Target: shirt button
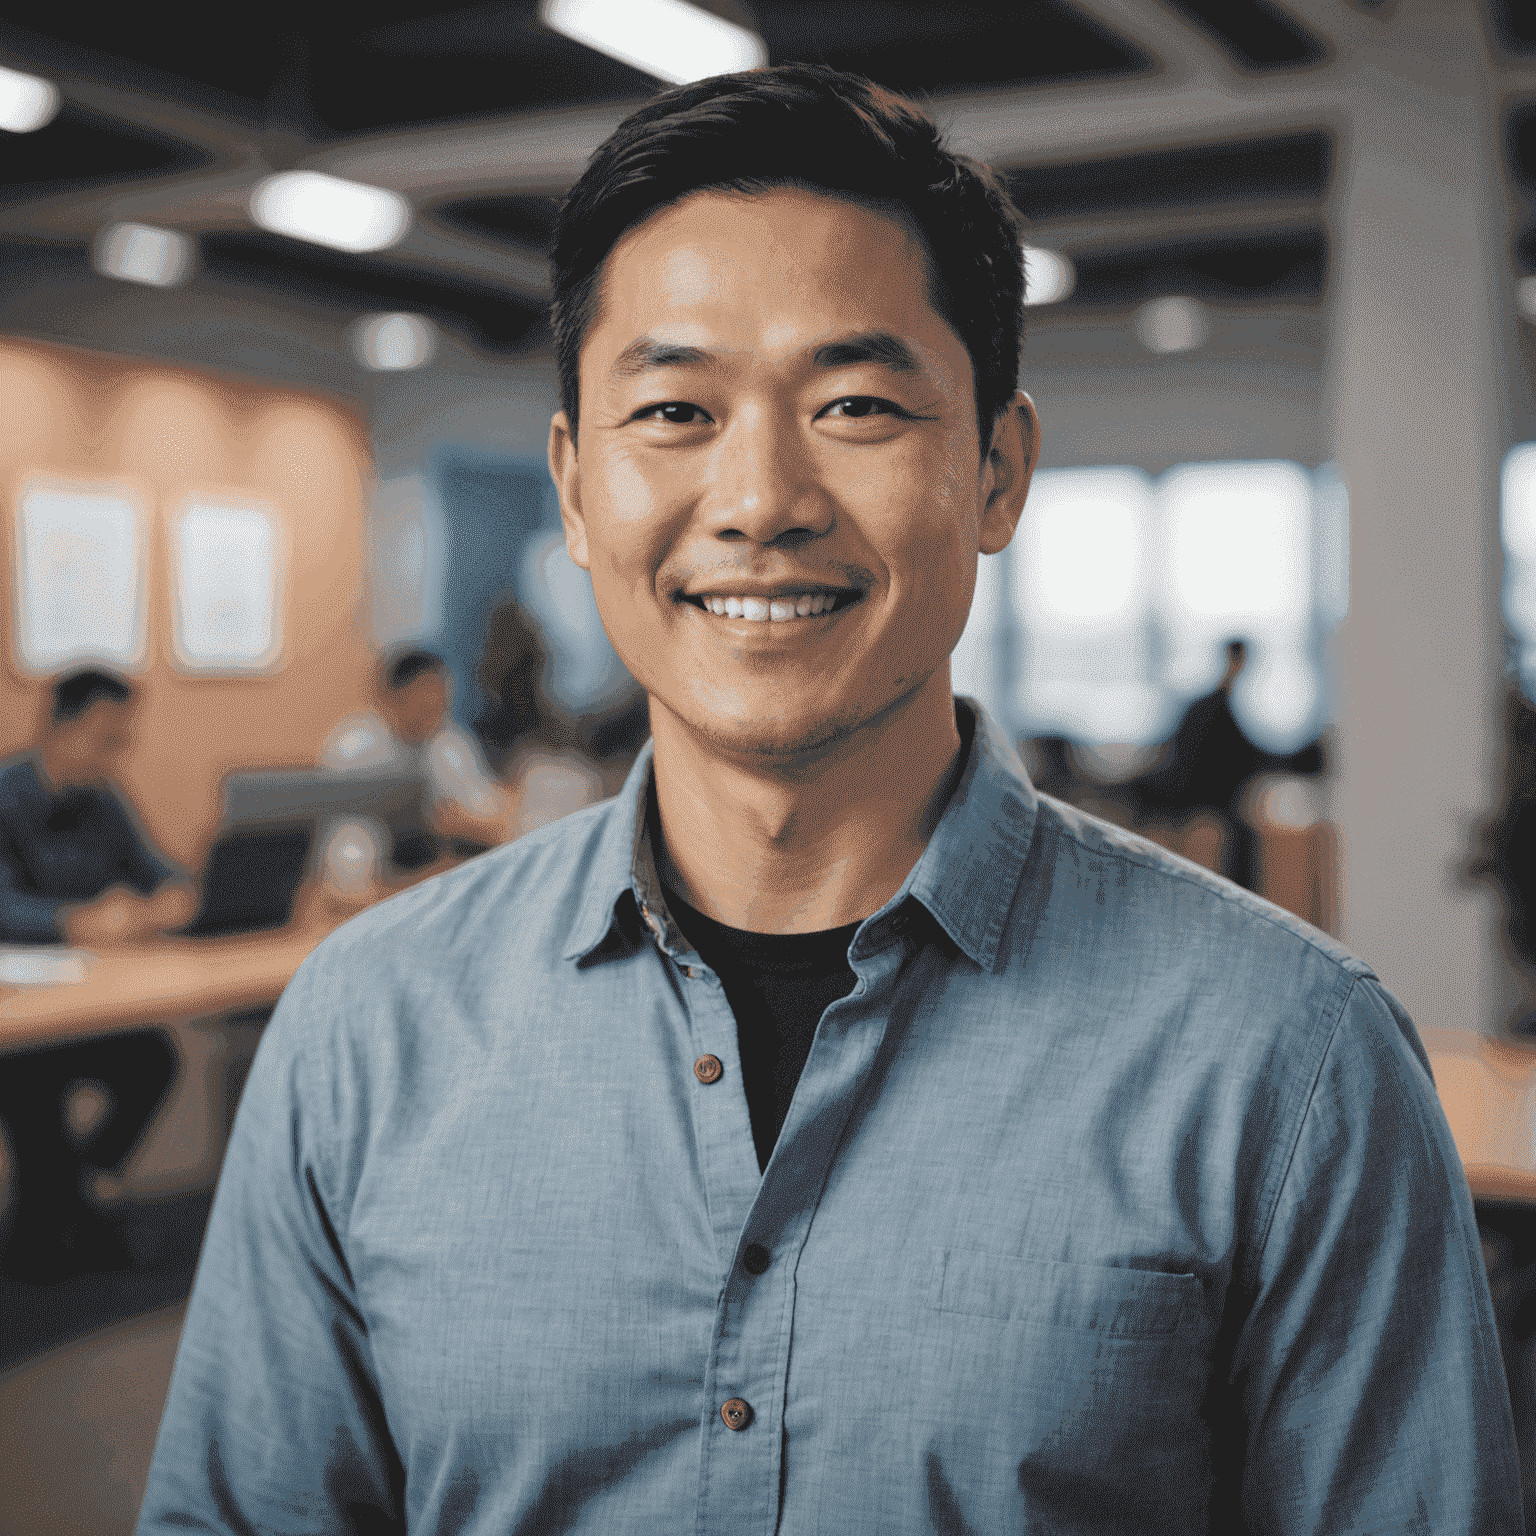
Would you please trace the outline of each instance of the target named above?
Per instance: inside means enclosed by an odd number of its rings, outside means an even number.
[[[733,1398],[722,1404],[720,1411],[722,1419],[728,1428],[734,1431],[744,1430],[751,1421],[753,1414],[752,1408],[744,1399]]]
[[[699,1057],[694,1064],[694,1072],[699,1081],[707,1085],[718,1081],[723,1073],[723,1067],[719,1059],[710,1053]]]
[[[770,1264],[771,1258],[769,1251],[760,1244],[754,1243],[748,1245],[743,1254],[743,1266],[751,1275],[760,1275],[766,1271]]]

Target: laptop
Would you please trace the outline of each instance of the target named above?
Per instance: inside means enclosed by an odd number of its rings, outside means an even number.
[[[282,927],[290,921],[298,888],[311,869],[319,830],[336,818],[365,815],[388,826],[421,818],[425,801],[426,782],[414,775],[320,771],[268,770],[232,774],[225,784],[221,828],[203,871],[201,908],[193,921],[179,932],[186,937],[208,937],[263,931]]]

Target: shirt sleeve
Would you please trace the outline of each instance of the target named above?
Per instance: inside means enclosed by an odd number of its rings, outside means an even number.
[[[116,825],[115,834],[120,845],[119,870],[123,879],[142,895],[148,895],[166,881],[184,873],[152,848],[139,829],[133,816],[114,794],[110,800],[110,813]]]
[[[268,1027],[243,1096],[217,1193],[186,1319],[137,1530],[139,1536],[193,1530],[243,1536],[249,1533],[405,1532],[404,1473],[386,1424],[367,1331],[343,1248],[348,1202],[336,1194],[337,1164],[344,1162],[341,1097],[311,1040],[341,1001],[314,983],[313,960],[292,983]]]
[[[1257,1268],[1252,1303],[1237,1341],[1232,1386],[1239,1411],[1225,1431],[1239,1441],[1216,1465],[1241,1466],[1241,1486],[1228,1490],[1242,1511],[1230,1526],[1265,1536],[1358,1532],[1462,1536],[1518,1536],[1523,1528],[1516,1442],[1472,1200],[1418,1040],[1406,1016],[1374,980],[1360,979],[1346,999],[1316,1080],[1278,1195]]]

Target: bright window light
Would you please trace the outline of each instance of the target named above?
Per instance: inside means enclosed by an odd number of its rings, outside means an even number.
[[[411,209],[406,199],[391,191],[312,171],[292,171],[266,177],[253,192],[250,206],[253,220],[270,231],[353,253],[371,252],[389,247],[403,237],[411,222]]]
[[[135,223],[116,223],[104,229],[95,244],[93,256],[97,269],[105,275],[142,284],[165,287],[178,283],[189,273],[192,261],[192,243],[187,237],[176,232]]]
[[[1069,257],[1060,252],[1025,245],[1024,252],[1026,275],[1026,304],[1030,306],[1045,305],[1059,302],[1069,297],[1075,286],[1075,269]]]
[[[1311,486],[1302,468],[1285,460],[1241,463],[1185,465],[1168,472],[1160,489],[1166,524],[1171,606],[1189,614],[1234,621],[1305,619],[1312,601],[1311,560]]]
[[[418,314],[396,313],[368,316],[357,323],[351,335],[354,353],[365,367],[377,371],[398,371],[416,368],[429,361],[437,350],[438,332],[433,322]]]
[[[540,17],[550,28],[601,53],[674,84],[761,67],[768,62],[767,48],[758,34],[680,0],[541,0]]]
[[[1015,580],[1025,617],[1039,622],[1104,625],[1135,621],[1146,608],[1145,553],[1146,522],[1151,506],[1151,484],[1143,472],[1125,467],[1043,471],[1034,476],[1015,554]]]
[[[1191,297],[1170,295],[1150,301],[1136,311],[1133,322],[1136,335],[1146,349],[1155,354],[1171,354],[1198,349],[1208,338],[1211,326],[1206,307]]]
[[[17,133],[35,131],[51,121],[60,109],[61,97],[57,87],[50,81],[0,65],[0,128]]]
[[[1536,443],[1525,443],[1512,448],[1505,457],[1501,477],[1500,525],[1504,554],[1503,608],[1507,622],[1520,641],[1523,657],[1536,641]],[[1532,686],[1529,667],[1522,661],[1521,672],[1528,688]]]

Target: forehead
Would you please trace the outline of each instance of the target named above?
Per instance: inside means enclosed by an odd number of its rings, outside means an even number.
[[[715,338],[728,331],[741,343],[772,347],[815,332],[850,329],[911,333],[950,328],[931,306],[928,251],[903,213],[803,189],[778,188],[750,194],[716,190],[699,191],[657,212],[621,237],[604,264],[599,309],[586,340],[621,348],[647,329],[670,322],[669,340],[688,341],[675,327],[702,326]]]

